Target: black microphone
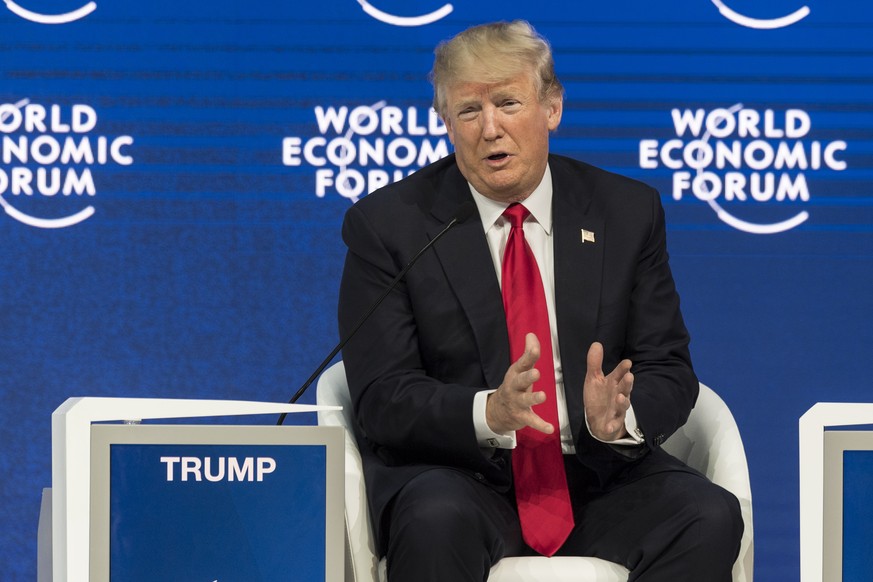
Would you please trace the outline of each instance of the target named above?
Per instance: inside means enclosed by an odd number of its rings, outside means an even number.
[[[476,204],[468,200],[459,206],[451,219],[441,231],[416,253],[403,269],[398,273],[382,294],[361,317],[355,325],[327,356],[313,373],[303,384],[289,401],[293,405],[305,392],[312,383],[324,370],[333,358],[352,338],[389,294],[404,277],[421,256],[451,229],[455,226],[465,221],[477,212]],[[276,425],[283,425],[287,413],[281,413]]]

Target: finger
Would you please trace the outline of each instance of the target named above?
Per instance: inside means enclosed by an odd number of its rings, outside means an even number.
[[[546,394],[542,390],[537,392],[531,392],[526,395],[528,406],[528,408],[541,404],[545,402],[547,398]]]
[[[628,395],[621,393],[617,393],[615,400],[615,407],[616,405],[615,415],[618,417],[624,418],[625,415],[630,406],[630,399]]]
[[[616,419],[607,424],[607,431],[612,434],[615,434],[620,432],[624,426],[624,421],[622,420]]]
[[[629,373],[632,366],[632,362],[628,359],[624,359],[619,363],[613,371],[609,374],[608,378],[617,382],[624,382],[626,377]]]
[[[587,376],[598,376],[602,375],[603,347],[599,342],[593,342],[590,347],[587,354]]]
[[[633,373],[629,372],[624,375],[620,384],[620,391],[627,396],[629,400],[631,392],[633,389],[634,381],[634,377]]]
[[[623,394],[629,398],[633,387],[634,377],[632,373],[628,372],[619,377],[614,373],[607,377],[608,384],[614,386],[613,390],[618,394]]]
[[[531,410],[526,416],[524,421],[526,425],[533,429],[546,434],[552,434],[554,431],[554,426],[544,420]]]
[[[512,389],[516,391],[525,392],[530,391],[534,383],[536,383],[540,378],[540,372],[535,368],[533,368],[517,374],[509,386]]]
[[[525,349],[523,354],[518,359],[515,364],[522,370],[531,370],[540,357],[540,345],[536,335],[532,333],[528,333],[525,337]]]

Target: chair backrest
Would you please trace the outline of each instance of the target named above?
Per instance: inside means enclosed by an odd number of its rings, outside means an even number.
[[[361,458],[353,434],[352,407],[343,362],[339,361],[326,370],[320,377],[317,384],[316,403],[320,405],[342,406],[342,410],[318,411],[318,424],[324,426],[341,426],[346,429],[345,434],[345,516],[346,538],[345,581],[350,582],[376,582],[380,579],[378,574],[379,562],[375,552],[374,538],[370,522]]]
[[[697,402],[686,423],[662,445],[665,450],[707,476],[710,480],[734,494],[739,501],[745,525],[739,556],[733,571],[733,582],[752,582],[753,568],[753,523],[750,482],[747,461],[741,436],[734,418],[725,402],[708,386],[701,384]]]
[[[318,379],[316,396],[317,404],[321,405],[342,406],[342,411],[329,411],[324,414],[324,420],[329,420],[331,425],[340,426],[351,429],[353,421],[351,403],[343,362],[339,361],[328,368]],[[319,423],[321,424],[323,414],[319,413]]]

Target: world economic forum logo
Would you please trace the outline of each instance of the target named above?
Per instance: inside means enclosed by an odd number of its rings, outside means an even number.
[[[130,135],[110,136],[97,134],[98,114],[94,107],[81,102],[69,105],[32,103],[26,98],[13,103],[0,103],[0,207],[10,217],[19,222],[36,228],[53,229],[69,227],[83,222],[95,213],[92,202],[98,194],[94,171],[114,165],[128,166],[134,163],[130,150],[134,140]]]
[[[725,18],[739,25],[750,28],[759,29],[774,29],[788,27],[798,22],[803,19],[810,13],[810,9],[806,5],[788,14],[778,17],[765,19],[748,16],[737,11],[728,6],[727,3],[721,0],[711,0]]]
[[[448,155],[449,145],[446,128],[433,108],[403,107],[390,105],[384,100],[371,105],[337,105],[316,106],[313,111],[315,119],[314,136],[288,136],[282,139],[282,164],[289,168],[314,172],[315,195],[322,199],[329,193],[334,193],[353,202],[381,187],[404,178],[415,171]]]
[[[96,3],[92,1],[85,4],[73,10],[64,13],[50,14],[41,13],[27,8],[11,0],[3,0],[8,9],[19,17],[32,22],[43,24],[65,24],[79,20],[87,16],[96,10]]]
[[[720,220],[738,230],[755,234],[775,234],[793,229],[809,219],[810,187],[806,176],[809,172],[846,170],[847,164],[843,158],[848,144],[843,140],[823,141],[810,138],[813,118],[803,109],[761,110],[736,104],[730,108],[702,109],[673,109],[671,113],[675,138],[664,140],[644,139],[639,142],[639,166],[645,170],[667,169],[672,172],[672,197],[677,202],[696,199],[707,203]]]
[[[430,12],[424,14],[411,16],[403,16],[394,14],[378,8],[371,2],[367,0],[356,0],[366,13],[375,19],[388,24],[407,27],[427,25],[442,19],[453,11],[453,6],[449,3],[445,3],[440,7]]]

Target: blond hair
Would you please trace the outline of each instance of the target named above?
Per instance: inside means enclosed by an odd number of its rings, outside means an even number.
[[[564,90],[554,71],[554,61],[549,43],[526,21],[517,20],[510,22],[499,22],[475,26],[464,31],[447,41],[442,41],[435,49],[435,60],[430,76],[434,89],[434,109],[445,118],[446,114],[446,91],[449,86],[461,82],[474,82],[495,83],[504,82],[528,70],[532,74],[539,98],[544,103],[549,99],[562,98]]]

